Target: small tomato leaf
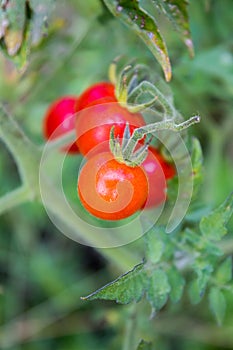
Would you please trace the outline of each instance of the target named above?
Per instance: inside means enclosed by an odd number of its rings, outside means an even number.
[[[201,301],[202,297],[202,294],[201,296],[199,286],[197,280],[193,280],[190,284],[188,289],[189,299],[190,297],[190,302],[195,305],[196,304],[197,304]]]
[[[160,230],[159,228],[157,229],[153,228],[145,235],[146,247],[146,259],[153,264],[155,264],[159,262],[164,250],[164,244],[159,234],[160,234]]]
[[[187,0],[152,0],[152,1],[159,10],[166,15],[173,25],[176,30],[182,35],[184,42],[188,49],[191,56],[195,55],[194,54],[193,44],[192,42],[189,24],[189,19],[188,12],[187,8],[189,4]]]
[[[216,276],[215,276],[218,283],[223,284],[227,283],[232,280],[232,257],[230,256],[224,260],[218,268],[216,272]]]
[[[166,45],[161,35],[158,27],[154,18],[141,8],[138,0],[104,0],[104,2],[109,9],[115,16],[119,18],[135,32],[145,43],[149,48],[156,58],[162,67],[167,81],[170,81],[171,77],[171,67]]]
[[[151,342],[147,342],[143,340],[141,340],[137,348],[137,350],[152,350],[152,344]]]
[[[139,301],[143,295],[145,290],[147,281],[145,272],[144,268],[144,264],[139,264],[134,267],[134,269],[121,276],[114,281],[108,284],[91,294],[81,299],[88,300],[102,299],[107,300],[114,300],[118,303],[127,304],[133,301]]]
[[[170,294],[170,298],[173,303],[178,303],[181,298],[182,297],[185,283],[185,281],[183,277],[175,267],[172,267],[167,270],[167,275],[168,279],[171,289]]]
[[[157,269],[157,270],[150,271],[150,275],[148,274],[149,278],[148,279],[148,288],[146,292],[146,296],[152,307],[155,311],[159,311],[166,303],[168,298],[168,295],[171,289],[168,280],[166,273],[161,269]]]
[[[220,257],[224,255],[223,251],[214,243],[210,241],[208,242],[206,242],[205,247],[205,253],[210,256],[215,257]]]
[[[210,266],[202,270],[196,268],[197,276],[197,278],[190,283],[188,291],[191,303],[193,304],[197,304],[201,301],[203,296],[204,296],[207,285],[209,281],[210,276],[212,272],[212,267]]]
[[[225,315],[226,307],[226,303],[225,298],[222,292],[218,288],[214,287],[212,287],[209,294],[209,306],[211,311],[216,319],[218,325],[221,325],[223,321]]]
[[[208,239],[212,240],[217,241],[221,240],[222,237],[227,234],[227,232],[226,225],[230,218],[233,212],[233,192],[226,200],[222,205],[212,212],[207,216],[203,217],[200,223],[200,229],[203,235]]]

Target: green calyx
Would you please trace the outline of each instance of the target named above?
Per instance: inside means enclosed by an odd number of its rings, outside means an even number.
[[[117,57],[109,67],[109,79],[115,86],[115,94],[118,101],[121,106],[128,109],[130,112],[135,113],[151,108],[151,110],[155,111],[161,120],[135,129],[131,136],[129,125],[126,124],[122,140],[118,137],[114,135],[114,127],[112,127],[110,134],[110,149],[117,161],[132,167],[139,166],[147,158],[149,142],[139,143],[147,134],[151,137],[155,136],[158,131],[163,130],[170,130],[175,132],[179,132],[187,128],[192,125],[200,122],[200,117],[197,115],[179,123],[176,122],[181,120],[180,116],[173,105],[172,99],[159,89],[159,83],[155,86],[149,81],[151,77],[147,66],[141,64],[137,64],[133,61],[123,67],[117,75],[118,65],[122,57]]]
[[[131,138],[129,126],[127,122],[124,132],[122,141],[118,138],[120,137],[115,137],[114,132],[114,125],[111,129],[110,134],[110,144],[109,142],[111,152],[112,152],[115,158],[119,163],[123,163],[127,165],[127,166],[134,167],[141,165],[146,158],[148,154],[148,144],[141,146],[136,150],[135,149],[137,145],[137,141]],[[130,148],[129,146],[130,143]]]
[[[161,130],[170,130],[175,132],[179,132],[186,129],[192,125],[200,122],[200,116],[195,116],[178,124],[175,123],[173,119],[169,119],[154,123],[150,124],[134,129],[134,130],[131,136],[129,126],[127,122],[125,127],[123,137],[121,142],[119,137],[114,135],[114,125],[111,129],[110,134],[110,139],[109,143],[110,149],[114,156],[116,160],[129,166],[133,167],[138,166],[143,163],[147,156],[148,152],[148,148],[149,144],[147,143],[135,150],[139,140],[143,139],[146,135],[150,135]]]
[[[115,86],[115,95],[119,103],[122,107],[127,108],[130,112],[135,113],[139,112],[143,110],[148,107],[152,107],[159,97],[153,94],[152,94],[150,100],[144,103],[138,103],[137,99],[141,94],[141,89],[137,88],[144,82],[148,82],[147,78],[149,75],[148,68],[144,65],[140,64],[136,64],[132,62],[123,67],[117,75],[117,66],[119,62],[122,57],[118,57],[109,65],[109,79]]]

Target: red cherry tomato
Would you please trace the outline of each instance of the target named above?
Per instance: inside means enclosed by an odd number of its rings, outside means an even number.
[[[108,220],[118,220],[126,218],[130,216],[142,208],[146,200],[148,193],[148,186],[147,177],[144,169],[140,166],[134,167],[130,167],[116,161],[111,153],[107,152],[103,152],[95,155],[86,162],[80,172],[78,180],[78,192],[81,202],[86,210],[93,215],[101,219]]]
[[[159,162],[163,170],[166,180],[173,178],[175,176],[176,172],[174,165],[166,161],[159,151],[155,148],[151,146],[149,149],[157,159]]]
[[[109,151],[108,143],[110,134],[110,131],[113,125],[115,126],[115,137],[123,138],[124,131],[127,121],[129,124],[131,134],[135,128],[140,127],[145,125],[145,121],[140,113],[130,113],[127,109],[120,106],[119,103],[105,103],[103,104],[97,104],[83,110],[77,115],[76,124],[77,145],[80,151],[83,155],[88,157],[88,153],[96,147],[98,146],[98,150],[100,153],[100,146],[102,143],[103,147],[102,151]]]
[[[162,204],[166,199],[166,195],[167,185],[166,180],[174,176],[175,172],[173,165],[167,163],[157,149],[151,146],[148,149],[148,155],[146,159],[142,164],[146,172],[148,178],[149,188],[148,198],[146,203],[145,208],[150,208],[155,207]]]
[[[48,140],[53,140],[59,137],[72,130],[74,130],[75,126],[75,106],[77,102],[77,97],[71,96],[66,96],[59,98],[52,103],[47,110],[44,118],[43,125],[43,129],[44,137]],[[75,142],[68,145],[61,150],[66,151],[69,153],[79,153],[79,151],[76,143]]]
[[[102,100],[101,104],[102,103],[111,102],[117,102],[117,100],[115,96],[115,86],[109,82],[98,82],[100,83],[93,84],[82,93],[77,101],[76,106],[75,108],[77,112],[87,107],[94,102],[96,103],[98,100]]]

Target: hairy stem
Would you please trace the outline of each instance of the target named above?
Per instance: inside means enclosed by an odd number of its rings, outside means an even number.
[[[0,215],[4,213],[10,209],[31,199],[31,192],[29,188],[25,186],[22,186],[8,193],[1,197],[0,198]]]
[[[135,336],[137,327],[136,326],[137,321],[136,306],[137,305],[133,304],[130,309],[130,310],[126,323],[125,336],[123,344],[122,350],[129,350],[134,349],[136,344],[135,339],[136,341]]]
[[[37,147],[29,140],[18,125],[11,116],[10,116],[2,105],[0,105],[0,137],[3,141],[11,153],[17,165],[23,185],[28,187],[32,198],[35,197],[39,197],[39,183],[38,178],[39,166],[39,162],[41,154]]]
[[[145,135],[153,133],[162,130],[169,130],[178,132],[183,130],[187,128],[192,125],[200,122],[200,117],[198,116],[194,116],[189,119],[184,121],[184,122],[177,124],[171,119],[161,121],[161,122],[152,123],[142,127],[135,129],[125,148],[124,149],[124,157],[125,159],[129,159],[131,158],[136,145],[138,141],[144,137]]]

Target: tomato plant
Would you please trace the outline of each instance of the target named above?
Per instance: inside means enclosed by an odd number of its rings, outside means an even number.
[[[57,138],[74,129],[75,125],[75,106],[77,102],[77,97],[73,96],[64,96],[55,100],[48,108],[44,117],[43,124],[43,129],[44,137],[48,140],[53,140]],[[67,151],[69,153],[80,153],[76,143],[74,142],[63,148],[63,151]]]
[[[99,153],[88,160],[81,170],[78,179],[78,192],[81,202],[88,212],[97,217],[106,220],[118,220],[126,218],[133,214],[137,211],[144,205],[147,198],[148,190],[148,183],[146,174],[142,167],[130,167],[115,160],[112,154],[107,152]]]
[[[117,100],[115,96],[115,87],[112,83],[103,81],[105,82],[99,82],[92,85],[82,92],[79,97],[75,106],[76,113],[83,109],[94,103],[102,103],[113,102],[117,102]]]
[[[110,131],[112,126],[116,126],[114,132],[116,137],[122,138],[126,124],[128,121],[131,133],[136,127],[139,127],[145,125],[144,119],[140,113],[131,113],[125,108],[121,107],[119,103],[106,103],[102,104],[97,104],[86,109],[84,109],[78,114],[76,122],[77,145],[80,151],[84,156],[88,156],[88,153],[96,147],[98,146],[98,151],[100,151],[99,147],[102,145],[103,147],[102,151],[107,150],[106,141],[109,141]]]
[[[86,1],[0,0],[0,101],[0,263],[0,322],[1,326],[0,348],[28,350],[73,349],[132,350],[157,349],[163,350],[182,349],[214,350],[233,348],[232,328],[233,292],[232,265],[233,231],[232,158],[232,80],[232,23],[233,1],[194,1],[180,0],[136,1],[92,0]],[[61,145],[61,135],[75,128],[74,120],[67,118],[75,113],[81,116],[80,130],[84,129],[83,148],[87,147],[84,160],[81,155],[69,157],[54,153],[55,149],[65,152],[70,146],[78,152],[77,144],[72,139]],[[59,113],[45,118],[49,125],[43,126],[46,140],[55,140],[49,148],[41,143],[42,118],[47,102],[58,96],[62,99],[76,98],[77,91],[81,99],[69,105],[64,103]],[[191,115],[195,116],[200,113],[201,122],[183,133],[183,127]],[[151,140],[151,134],[161,140],[161,149],[150,145],[148,156],[145,141]],[[129,181],[129,172],[139,172],[139,167],[147,179],[147,189],[141,173]],[[112,155],[101,163],[103,149],[110,149]],[[194,35],[195,55],[191,60],[185,47],[193,54],[191,31]],[[135,132],[134,123],[138,114],[142,126]],[[78,167],[83,186],[77,185]],[[77,195],[79,189],[83,202],[83,206]],[[88,114],[94,110],[91,123]],[[131,130],[124,129],[127,120]],[[113,216],[109,222],[104,215]],[[172,25],[179,35],[172,32]]]

